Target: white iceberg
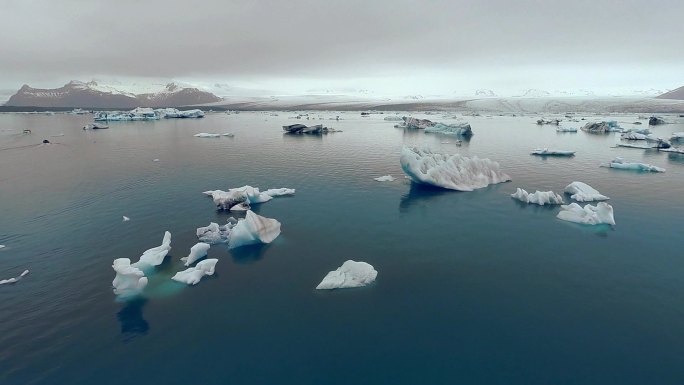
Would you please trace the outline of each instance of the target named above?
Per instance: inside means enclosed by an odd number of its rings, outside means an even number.
[[[496,184],[512,180],[509,176],[501,171],[498,163],[487,159],[480,159],[476,157],[469,158],[458,155],[451,155],[432,152],[426,149],[403,147],[400,161],[403,171],[409,176],[412,181],[444,188],[462,191],[471,191],[475,189],[483,188],[491,184]]]
[[[326,290],[342,288],[353,288],[366,286],[374,282],[377,276],[377,272],[372,265],[365,262],[358,262],[351,260],[347,260],[343,265],[335,270],[328,273],[318,285],[315,289],[322,290]]]
[[[7,284],[12,284],[17,282],[29,273],[29,270],[24,270],[19,276],[10,278],[8,279],[0,280],[0,285]]]
[[[616,121],[605,121],[601,122],[590,122],[586,124],[581,129],[586,132],[591,133],[602,133],[617,132],[621,132],[622,128],[618,124]]]
[[[471,126],[467,123],[448,124],[438,123],[434,123],[433,125],[425,128],[425,133],[435,133],[451,135],[465,136],[467,137],[473,135]]]
[[[510,195],[513,198],[523,202],[541,205],[549,204],[547,205],[565,204],[562,196],[551,191],[537,191],[534,193],[528,193],[525,189],[517,188],[516,192]]]
[[[556,217],[562,220],[583,224],[592,225],[606,224],[615,225],[615,221],[613,215],[613,207],[604,202],[600,202],[595,206],[588,204],[583,207],[576,203],[572,203],[569,205],[562,205],[561,210]]]
[[[610,199],[610,198],[601,194],[595,189],[585,183],[576,181],[569,184],[564,190],[565,193],[571,194],[572,199],[580,202],[601,201]]]
[[[145,288],[148,283],[148,279],[140,269],[131,265],[129,258],[119,258],[114,260],[112,266],[116,273],[116,275],[112,283],[114,294],[121,297],[127,297],[137,295]]]
[[[154,110],[157,114],[166,118],[203,118],[205,115],[203,111],[198,109],[187,110],[181,111],[177,109],[173,108],[167,108],[163,109]]]
[[[247,245],[262,243],[270,243],[279,236],[281,224],[277,220],[259,216],[250,210],[246,212],[246,217],[240,220],[231,230],[228,244],[230,248],[235,248]]]
[[[168,253],[171,249],[170,242],[171,244],[171,232],[166,231],[164,235],[163,240],[161,245],[147,250],[141,255],[138,262],[132,264],[132,266],[140,268],[155,266],[157,266],[161,264]]]
[[[171,278],[172,280],[190,285],[194,285],[200,282],[203,277],[209,275],[213,275],[215,271],[215,266],[219,259],[207,259],[197,263],[196,267],[192,267],[180,272],[178,272]]]
[[[384,176],[378,177],[376,178],[372,178],[376,181],[381,182],[390,182],[395,180],[395,178],[390,175],[386,175]]]
[[[244,211],[248,209],[250,204],[264,203],[278,196],[292,195],[295,194],[295,189],[285,188],[269,189],[263,192],[257,188],[250,186],[244,186],[237,188],[229,189],[228,191],[218,190],[213,190],[202,192],[206,195],[211,196],[214,202],[219,209],[227,210],[231,210],[234,206],[242,204],[233,211]]]
[[[578,129],[573,127],[559,127],[555,130],[558,132],[561,132],[574,133],[578,132]]]
[[[543,148],[536,148],[538,149],[534,149],[531,153],[532,155],[549,156],[574,156],[576,151],[562,150]]]
[[[207,133],[201,132],[203,133],[200,133],[193,135],[194,137],[203,138],[219,138],[223,135],[216,133]]]
[[[204,243],[211,244],[228,243],[231,230],[234,225],[233,223],[227,223],[226,225],[220,226],[217,223],[211,222],[208,226],[204,227],[200,227],[195,231],[199,241]]]
[[[643,163],[629,162],[620,157],[617,157],[608,163],[610,168],[628,170],[640,171],[653,172],[665,172],[666,170],[662,168],[652,165]]]
[[[159,115],[151,108],[145,108],[139,107],[127,112],[117,111],[104,111],[96,113],[94,119],[96,122],[109,121],[136,121],[155,120],[159,120]]]
[[[202,242],[200,242],[192,246],[190,250],[190,254],[186,257],[181,258],[181,261],[185,261],[184,266],[189,266],[198,260],[206,256],[210,248],[210,244]]]
[[[125,222],[130,220],[130,218],[126,216],[123,216],[123,220],[121,221]]]

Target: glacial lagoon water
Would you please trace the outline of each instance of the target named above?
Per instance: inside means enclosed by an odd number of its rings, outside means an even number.
[[[450,137],[396,129],[379,114],[364,119],[357,113],[312,113],[342,132],[320,137],[282,135],[280,126],[298,122],[282,112],[276,117],[267,113],[209,114],[205,119],[112,123],[109,130],[83,131],[89,116],[0,114],[0,245],[0,279],[13,277],[30,268],[30,274],[14,285],[0,285],[0,384],[531,384],[684,384],[684,255],[682,251],[684,156],[614,147],[620,134],[557,133],[554,126],[536,126],[537,116],[465,116],[476,134],[459,148]],[[282,234],[273,244],[232,250],[213,245],[208,258],[219,258],[215,274],[192,287],[170,281],[196,240],[195,229],[212,221],[222,224],[231,214],[218,212],[202,191],[248,185],[264,188],[295,187],[297,195],[277,198],[255,208],[256,213],[282,222]],[[426,145],[445,152],[488,157],[499,162],[514,181],[464,193],[417,186],[404,179],[398,156],[403,145]],[[584,227],[554,218],[559,209],[520,204],[508,196],[518,188],[561,191],[574,180],[586,182],[608,196],[615,211],[616,227]],[[173,233],[171,253],[152,276],[142,299],[118,302],[111,291],[112,261],[123,256],[136,260],[146,249],[160,245],[165,229]],[[376,283],[365,288],[321,292],[314,289],[321,279],[348,259],[367,261],[379,271]],[[666,168],[665,174],[628,172],[598,166],[617,156]],[[538,146],[578,151],[574,158],[534,157],[528,153]],[[684,118],[665,116],[676,123],[653,128],[660,137],[684,129]],[[235,133],[234,138],[206,139],[192,137],[198,132]],[[609,116],[629,128],[637,115]],[[377,183],[373,178],[390,173],[397,181]],[[429,115],[432,120],[450,122],[439,115]]]

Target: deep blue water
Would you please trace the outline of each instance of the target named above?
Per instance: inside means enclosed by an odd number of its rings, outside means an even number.
[[[0,245],[0,279],[32,271],[17,284],[0,286],[0,384],[380,384],[684,384],[684,260],[681,222],[684,217],[684,157],[650,151],[612,148],[618,135],[558,134],[553,127],[533,124],[538,117],[467,117],[476,135],[461,147],[440,143],[453,138],[397,129],[377,115],[362,119],[358,113],[313,113],[343,132],[321,137],[284,137],[279,126],[296,122],[283,113],[212,114],[203,119],[110,124],[109,130],[83,132],[89,116],[0,114]],[[256,213],[282,222],[282,234],[273,244],[232,250],[213,245],[208,256],[218,258],[217,272],[192,288],[169,280],[196,241],[195,229],[212,221],[223,223],[230,214],[218,212],[201,191],[247,185],[264,188],[295,187],[296,196],[278,198],[256,207]],[[398,160],[402,144],[423,144],[448,152],[492,158],[514,181],[464,193],[421,187],[404,180]],[[617,223],[614,228],[580,226],[555,219],[558,208],[521,205],[507,196],[518,188],[560,191],[573,180],[584,181],[610,197]],[[136,260],[144,250],[159,245],[165,229],[173,233],[171,253],[152,276],[142,299],[118,302],[111,291],[112,261],[123,256]],[[323,276],[349,259],[368,261],[379,271],[377,282],[366,288],[320,292],[314,289]],[[638,173],[598,167],[615,156],[665,167],[665,174]],[[539,145],[578,151],[571,159],[533,157],[528,152]],[[199,132],[234,132],[235,138],[202,139],[191,136]],[[684,129],[681,123],[654,128],[661,137]],[[398,177],[393,183],[378,183],[371,178],[388,174]],[[610,117],[623,122],[635,122],[636,115]],[[34,130],[32,135],[19,134],[25,127]],[[34,147],[44,139],[54,144]],[[344,120],[326,120],[336,114]]]

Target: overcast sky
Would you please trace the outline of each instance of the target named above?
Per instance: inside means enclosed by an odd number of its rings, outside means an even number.
[[[93,78],[122,79],[166,78],[206,84],[221,83],[299,93],[312,88],[366,88],[381,94],[440,94],[467,93],[479,88],[490,88],[502,94],[513,94],[526,88],[555,89],[589,89],[602,93],[649,88],[675,88],[684,84],[684,0],[601,0],[545,1],[539,0],[365,1],[292,0],[282,1],[212,0],[177,1],[169,0],[0,0],[0,89],[16,89],[25,83],[42,87],[57,87],[70,79],[89,80]]]

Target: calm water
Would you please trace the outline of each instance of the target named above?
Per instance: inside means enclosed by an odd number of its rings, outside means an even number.
[[[362,119],[357,113],[342,113],[340,122],[326,120],[339,113],[321,113],[328,124],[345,132],[319,137],[282,136],[280,126],[300,121],[261,113],[213,114],[204,119],[110,124],[110,130],[83,132],[89,116],[0,114],[0,245],[0,279],[12,277],[29,268],[32,272],[17,284],[0,286],[0,384],[456,384],[684,384],[684,256],[682,252],[684,158],[651,151],[612,148],[618,135],[556,134],[555,127],[534,125],[535,117],[467,117],[476,135],[461,147],[440,143],[452,138],[396,129],[380,115]],[[271,245],[233,250],[213,245],[208,257],[219,258],[216,275],[191,288],[169,280],[196,241],[195,229],[212,221],[223,223],[229,215],[217,211],[201,191],[247,185],[264,188],[295,187],[298,193],[257,206],[255,212],[282,222],[282,235]],[[514,181],[467,193],[421,188],[403,178],[398,159],[402,144],[422,144],[449,152],[488,157],[499,162]],[[586,182],[612,198],[617,227],[584,227],[555,219],[558,209],[520,205],[507,196],[517,188],[560,191],[574,179]],[[173,234],[171,253],[151,277],[143,299],[117,303],[111,291],[112,261],[123,256],[136,260],[144,250],[159,245],[166,229]],[[376,283],[366,288],[327,292],[313,290],[324,275],[348,259],[368,261],[380,272]],[[664,174],[637,173],[598,167],[617,155],[667,168]],[[538,145],[578,151],[572,159],[538,158],[527,154]],[[191,136],[199,132],[234,132],[235,138],[201,139]],[[684,129],[684,123],[656,127],[660,136]],[[394,183],[378,183],[371,178],[387,174],[398,177]],[[622,122],[636,121],[632,115],[611,117]],[[33,146],[46,138],[55,144]],[[19,134],[25,127],[34,130],[32,135]]]

